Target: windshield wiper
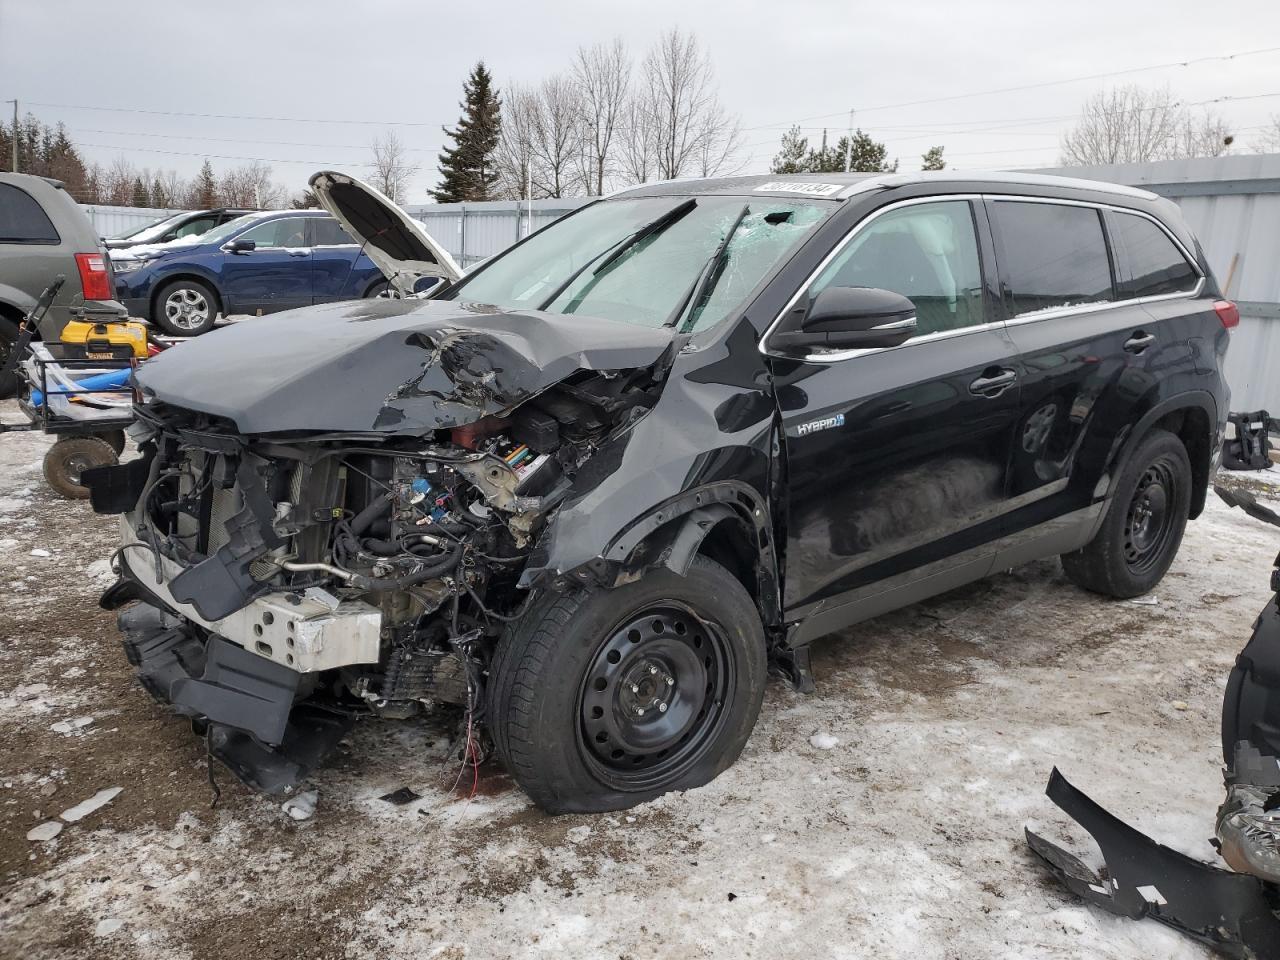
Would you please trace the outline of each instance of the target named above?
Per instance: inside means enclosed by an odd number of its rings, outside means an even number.
[[[676,222],[696,206],[695,199],[689,198],[647,224],[641,227],[595,257],[590,259],[558,286],[550,296],[539,305],[538,309],[545,310],[583,273],[590,267],[600,261],[593,274],[593,283],[627,251],[643,240],[661,232]],[[580,303],[585,290],[575,299]]]
[[[701,269],[672,312],[664,322],[664,327],[674,327],[692,303],[691,317],[699,304],[709,297],[727,261],[726,254],[730,242],[743,221],[749,213],[749,204],[744,204],[736,219],[720,243]]]

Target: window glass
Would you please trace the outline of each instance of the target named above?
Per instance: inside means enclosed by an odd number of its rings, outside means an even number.
[[[9,184],[0,184],[0,243],[55,244],[60,242],[59,235],[47,215],[36,200],[25,191]]]
[[[337,220],[329,218],[313,218],[311,222],[313,233],[313,246],[355,245],[355,241],[342,227]]]
[[[196,236],[204,233],[211,229],[215,224],[215,218],[211,217],[203,217],[191,221],[178,228],[175,233],[175,237]]]
[[[883,214],[861,229],[809,288],[810,297],[828,286],[873,287],[893,291],[910,299],[917,308],[917,336],[985,323],[980,263],[970,203],[963,201],[942,201],[903,207]]]
[[[657,327],[667,323],[684,333],[708,329],[732,313],[758,284],[833,209],[833,205],[805,200],[734,196],[623,198],[596,203],[554,224],[492,261],[444,296],[515,309],[540,309]]]
[[[300,248],[305,246],[305,220],[301,218],[286,218],[263,223],[239,235],[236,239],[254,241],[258,249],[269,248]]]
[[[1199,275],[1170,238],[1158,225],[1141,216],[1116,212],[1112,220],[1116,240],[1125,255],[1129,278],[1120,282],[1121,296],[1127,298],[1144,297],[1191,291],[1199,280]]]
[[[1099,213],[1095,208],[1062,204],[998,201],[993,206],[1000,243],[1000,268],[1012,316],[1021,316],[1040,311],[1111,301],[1115,300],[1108,254]]]

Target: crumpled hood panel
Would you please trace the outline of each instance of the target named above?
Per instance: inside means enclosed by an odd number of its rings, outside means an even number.
[[[231,419],[245,435],[286,431],[378,432],[413,435],[469,423],[511,407],[580,370],[632,369],[654,364],[672,344],[674,332],[601,319],[532,311],[514,312],[490,306],[452,301],[372,299],[310,307],[241,322],[179,345],[148,361],[135,377],[146,394],[162,402]]]

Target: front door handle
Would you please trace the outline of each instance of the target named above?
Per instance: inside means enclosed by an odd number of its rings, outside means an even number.
[[[293,248],[288,251],[289,256],[294,257],[305,257],[310,255],[311,251],[309,248]]]
[[[1138,354],[1142,352],[1155,341],[1155,336],[1139,329],[1124,344],[1124,350],[1131,353]]]
[[[991,368],[980,377],[971,382],[969,388],[972,395],[993,398],[1015,383],[1017,376],[1016,371],[1006,368]]]

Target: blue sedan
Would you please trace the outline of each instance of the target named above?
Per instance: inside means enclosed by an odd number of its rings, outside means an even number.
[[[191,336],[211,330],[218,315],[244,314],[259,315],[313,304],[375,296],[389,289],[381,271],[335,219],[320,210],[258,212],[239,217],[205,234],[152,247],[135,248],[113,258],[117,297],[133,315],[149,320],[173,336]]]

